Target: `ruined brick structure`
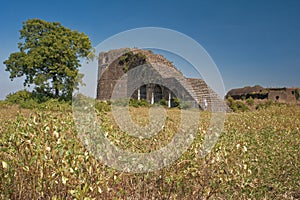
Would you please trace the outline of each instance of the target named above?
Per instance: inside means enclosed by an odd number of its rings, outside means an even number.
[[[228,107],[222,98],[221,98],[211,89],[207,85],[203,80],[199,79],[184,77],[181,72],[178,71],[173,64],[161,55],[155,54],[148,50],[144,50],[135,48],[123,48],[100,53],[98,67],[98,76],[97,99],[102,100],[111,100],[112,98],[113,90],[120,86],[125,87],[120,90],[121,96],[125,96],[141,100],[144,99],[152,104],[160,101],[164,98],[168,103],[169,108],[173,106],[175,98],[183,99],[185,102],[189,102],[194,107],[198,107],[202,109],[207,109],[211,111],[229,111]],[[139,81],[139,76],[144,76],[148,78],[150,82],[143,80]],[[121,77],[126,77],[126,80],[122,80],[121,84],[117,84]],[[128,56],[131,56],[131,61],[126,64]],[[140,66],[139,71],[131,70],[138,66]],[[135,89],[135,84],[140,85]]]
[[[230,95],[233,99],[247,99],[251,97],[254,99],[266,99],[282,103],[296,103],[296,88],[264,88],[260,86],[255,86],[253,87],[248,87],[233,89],[228,92],[226,96],[227,99]]]

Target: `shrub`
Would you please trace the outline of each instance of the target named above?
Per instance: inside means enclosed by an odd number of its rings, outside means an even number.
[[[230,108],[235,112],[241,111],[243,112],[249,110],[248,108],[243,102],[239,101],[235,101]]]
[[[95,109],[99,111],[100,112],[107,112],[111,111],[111,109],[110,102],[96,101],[95,104]]]
[[[249,106],[253,106],[254,104],[254,99],[251,97],[247,99],[246,102]]]
[[[139,101],[139,104],[140,106],[149,107],[149,102],[148,104],[147,100],[143,99]]]
[[[271,100],[266,101],[268,102],[258,104],[256,107],[257,111],[259,109],[264,109],[268,108],[273,105],[274,105],[274,102]]]
[[[192,107],[192,103],[190,102],[189,102],[184,101],[183,103],[182,101],[179,107],[181,109],[188,109]]]
[[[131,98],[129,102],[129,105],[135,107],[149,107],[149,104],[145,99],[139,100]]]
[[[71,103],[70,101],[66,101],[62,99],[58,99],[52,98],[48,96],[44,96],[39,93],[35,92],[30,92],[26,90],[20,90],[15,93],[7,95],[5,102],[19,105],[20,108],[31,109],[38,109],[47,110],[60,111],[71,110]]]
[[[159,102],[160,105],[164,106],[168,106],[168,101],[167,103],[166,99],[162,98]]]
[[[236,112],[241,111],[243,112],[249,110],[249,108],[241,101],[235,100],[231,97],[229,96],[227,99],[228,105],[232,110],[232,111]]]
[[[179,108],[180,109],[187,109],[192,107],[192,103],[191,102],[183,101],[182,100],[178,98],[174,98],[174,101],[172,106],[175,107]]]
[[[1,99],[0,104],[0,108],[4,108],[9,106],[13,103],[11,103],[7,101],[2,101]]]
[[[123,70],[126,74],[130,69],[133,69],[135,67],[146,63],[146,56],[143,54],[139,52],[140,53],[135,54],[132,52],[127,52],[121,56],[119,62],[120,65],[123,66]]]
[[[181,102],[179,98],[174,98],[173,108],[174,107],[179,107],[179,106]]]
[[[33,97],[32,93],[26,90],[22,90],[18,91],[12,94],[9,94],[7,95],[5,100],[8,102],[18,104],[22,103],[29,100],[33,98]]]
[[[300,91],[298,87],[295,91],[295,95],[297,101],[298,100],[300,99]]]

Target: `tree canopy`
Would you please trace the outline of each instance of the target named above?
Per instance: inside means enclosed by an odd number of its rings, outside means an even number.
[[[82,75],[77,77],[80,65],[81,67],[79,58],[86,58],[91,51],[91,43],[89,37],[83,33],[71,30],[63,26],[57,22],[48,22],[38,19],[30,19],[23,23],[23,27],[20,31],[20,41],[18,44],[19,51],[11,54],[8,59],[3,63],[6,65],[6,71],[10,72],[10,77],[12,81],[15,78],[25,76],[24,85],[25,86],[35,85],[35,90],[44,94],[59,97],[71,98],[73,89],[82,83]]]

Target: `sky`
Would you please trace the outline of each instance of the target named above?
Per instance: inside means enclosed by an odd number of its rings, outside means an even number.
[[[228,91],[233,88],[248,86],[259,85],[266,87],[300,87],[300,5],[300,1],[296,0],[209,0],[205,1],[199,0],[192,1],[146,0],[107,1],[85,0],[87,1],[72,0],[18,1],[0,1],[0,23],[1,27],[0,36],[0,99],[4,99],[7,94],[23,89],[23,78],[15,79],[11,81],[3,63],[11,53],[18,51],[17,45],[19,41],[19,32],[22,28],[22,23],[29,19],[37,18],[53,22],[59,22],[66,27],[83,32],[89,36],[94,47],[111,36],[130,29],[145,27],[159,27],[171,29],[185,34],[201,44],[211,57],[217,66],[223,79],[225,90]],[[182,61],[174,64],[178,64],[181,71],[185,71]]]

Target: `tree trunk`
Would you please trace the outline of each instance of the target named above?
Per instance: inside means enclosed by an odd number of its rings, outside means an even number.
[[[55,88],[55,97],[57,97],[58,99],[59,95],[59,89],[57,88]]]
[[[55,90],[55,97],[58,98],[59,96],[59,91],[57,82],[57,78],[55,75],[53,78],[53,86]]]

